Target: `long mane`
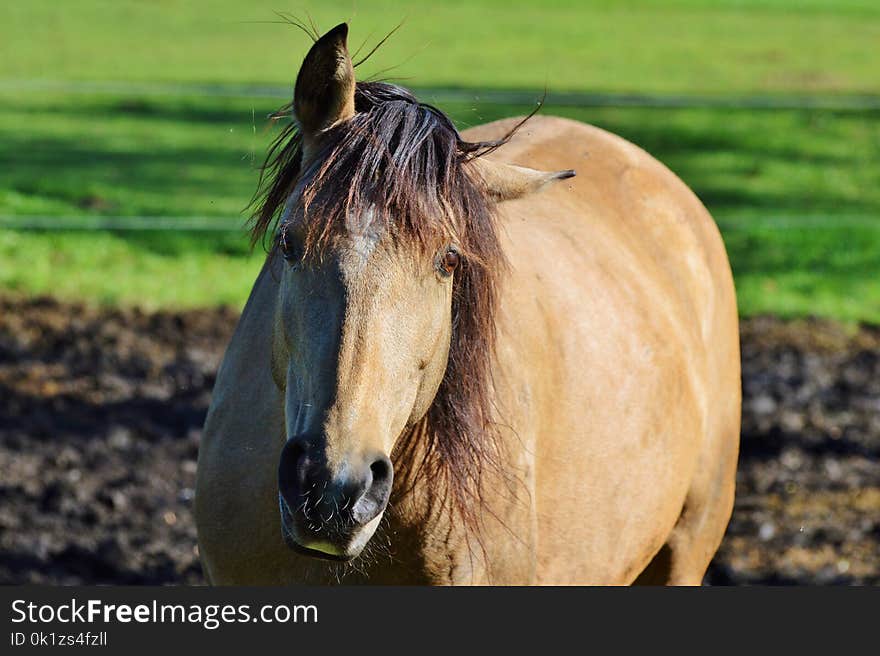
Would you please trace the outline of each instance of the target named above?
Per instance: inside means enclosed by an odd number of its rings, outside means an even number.
[[[453,280],[452,335],[446,371],[432,405],[420,425],[402,437],[394,455],[398,469],[403,468],[401,479],[413,482],[420,476],[431,476],[432,485],[444,484],[446,505],[472,529],[478,529],[486,471],[493,468],[502,475],[498,429],[493,420],[491,368],[495,344],[499,277],[506,265],[494,214],[495,208],[480,180],[468,172],[467,162],[505,144],[520,125],[499,140],[490,142],[465,142],[448,117],[438,109],[418,101],[408,90],[384,82],[361,82],[356,85],[354,117],[332,128],[322,139],[321,151],[304,170],[301,138],[294,122],[285,128],[269,149],[254,199],[251,229],[252,244],[272,238],[273,247],[285,234],[284,209],[293,192],[298,190],[303,212],[304,256],[319,254],[341,232],[379,226],[398,239],[408,239],[428,250],[453,238],[464,258]],[[365,217],[373,223],[369,226],[352,223]]]

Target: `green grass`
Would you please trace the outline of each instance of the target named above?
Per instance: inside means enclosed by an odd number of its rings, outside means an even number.
[[[0,167],[5,172],[0,184],[0,214],[62,214],[238,216],[254,191],[257,168],[273,135],[264,117],[275,107],[269,100],[156,98],[133,101],[122,98],[77,96],[72,106],[70,96],[27,95],[19,99],[0,94]],[[594,124],[621,135],[655,155],[689,183],[717,216],[756,209],[773,215],[880,214],[880,124],[877,113],[804,110],[757,110],[606,108],[550,107],[543,110]],[[529,111],[528,106],[445,103],[443,107],[461,128]]]
[[[872,273],[880,269],[880,225],[869,222],[880,214],[880,121],[864,113],[783,110],[763,111],[690,109],[550,108],[554,112],[593,123],[631,139],[666,163],[696,191],[722,225],[736,276],[743,315],[771,311],[789,315],[814,313],[848,319],[880,320],[880,291]],[[0,151],[0,166],[7,174],[0,183],[0,215],[106,215],[211,216],[244,220],[242,210],[256,185],[256,167],[272,134],[260,119],[273,108],[270,102],[239,99],[192,99],[157,98],[135,102],[115,97],[78,97],[74,107],[65,107],[66,95],[1,99],[0,128],[8,147]],[[241,305],[259,262],[259,253],[249,257],[244,234],[91,233],[3,231],[0,238],[0,286],[15,290],[156,306]],[[445,107],[462,127],[524,112],[525,107],[450,105]],[[835,216],[868,217],[867,225],[835,227]],[[772,216],[795,217],[786,228],[773,227]],[[796,229],[810,218],[818,227]]]
[[[0,94],[0,131],[3,147],[0,151],[0,168],[5,172],[0,185],[0,214],[38,214],[183,215],[236,216],[254,191],[256,166],[261,162],[270,137],[265,116],[273,108],[268,102],[257,108],[246,101],[227,99],[168,99],[144,100],[39,94],[18,98]]]
[[[290,85],[309,40],[291,26],[247,21],[274,20],[275,2],[37,2],[5,7],[0,39],[0,215],[203,216],[239,220],[256,184],[256,169],[272,136],[264,117],[284,100],[70,93],[24,90],[15,80],[159,82]],[[352,43],[358,45],[375,28],[371,43],[407,14],[407,24],[358,72],[361,79],[391,65],[429,100],[434,88],[521,89],[539,96],[546,82],[551,90],[688,94],[880,94],[874,52],[880,39],[880,3],[869,0],[631,0],[620,2],[530,2],[485,0],[439,3],[419,0],[405,3],[307,3],[286,9],[313,16],[323,29],[346,17],[352,19]],[[548,107],[544,111],[590,122],[630,139],[665,163],[696,191],[720,224],[735,272],[741,314],[818,315],[880,323],[880,113],[873,111],[590,108]],[[244,233],[75,232],[0,230],[0,290],[157,307],[189,307],[224,303],[241,306],[260,263],[260,253],[249,254]],[[441,103],[461,127],[528,111],[531,107],[475,103]]]
[[[406,24],[362,70],[364,76],[394,65],[394,74],[431,86],[509,87],[642,92],[782,93],[786,92],[879,93],[875,51],[880,40],[880,4],[874,0],[509,0],[370,0],[311,0],[292,2],[273,0],[158,0],[150,2],[31,0],[5,3],[0,29],[0,78],[265,83],[291,83],[308,42],[307,36],[287,25],[276,24],[275,9],[312,17],[323,31],[344,20],[350,20],[352,48],[367,40],[373,44],[403,18]]]
[[[172,234],[132,232],[120,233],[96,232],[26,232],[0,229],[0,288],[15,294],[46,294],[65,299],[85,300],[105,304],[137,305],[147,309],[199,307],[219,305],[242,306],[261,265],[259,255],[249,256],[243,240],[230,235],[195,233]]]
[[[818,316],[833,318],[847,322],[880,322],[880,226],[877,221],[861,222],[857,218],[850,223],[844,216],[836,226],[816,227],[806,230],[776,225],[772,222],[751,221],[749,227],[732,227],[722,222],[723,235],[733,267],[741,315],[772,314],[785,317]]]

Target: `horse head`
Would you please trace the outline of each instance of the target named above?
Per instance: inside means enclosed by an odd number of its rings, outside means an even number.
[[[273,332],[271,374],[284,399],[285,440],[277,473],[282,532],[291,548],[318,557],[346,560],[358,555],[374,533],[390,500],[397,466],[397,489],[418,470],[443,491],[444,504],[468,518],[478,497],[481,474],[494,451],[490,374],[499,275],[506,265],[493,209],[497,202],[519,198],[574,172],[545,173],[482,158],[505,141],[465,143],[444,113],[418,101],[405,89],[386,83],[357,83],[346,44],[347,26],[342,23],[314,43],[297,76],[292,107],[295,120],[266,166],[268,184],[256,216],[255,235],[274,234],[271,256],[282,260]]]

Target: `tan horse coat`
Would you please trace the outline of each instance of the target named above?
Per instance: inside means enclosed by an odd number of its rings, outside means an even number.
[[[220,371],[200,451],[196,508],[202,561],[210,582],[225,584],[283,584],[305,582],[560,584],[624,584],[636,581],[699,584],[725,530],[732,508],[740,422],[740,372],[737,312],[731,272],[718,230],[702,204],[675,175],[639,148],[605,131],[566,119],[536,117],[490,159],[546,170],[576,168],[578,175],[532,195],[500,204],[501,234],[511,270],[502,282],[497,357],[493,374],[509,472],[519,479],[513,493],[504,484],[491,485],[481,542],[467,539],[462,528],[436,512],[443,495],[424,480],[402,498],[392,497],[394,512],[386,515],[374,542],[382,541],[385,555],[359,559],[348,565],[332,565],[293,553],[282,541],[278,518],[277,466],[284,437],[282,396],[270,373],[272,328],[278,299],[279,258],[268,261],[255,284]],[[472,129],[462,135],[472,141],[501,137],[513,123],[502,121]]]

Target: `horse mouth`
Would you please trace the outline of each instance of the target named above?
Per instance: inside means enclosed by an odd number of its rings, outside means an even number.
[[[332,530],[328,535],[312,536],[308,538],[300,537],[294,516],[284,498],[279,493],[279,503],[281,531],[284,542],[292,551],[307,557],[336,562],[347,562],[357,557],[372,536],[381,514],[367,524],[348,531]]]
[[[334,554],[324,551],[304,546],[292,539],[285,533],[285,541],[288,547],[295,552],[301,555],[313,558],[335,562],[347,562],[353,559],[356,555],[340,554]]]

